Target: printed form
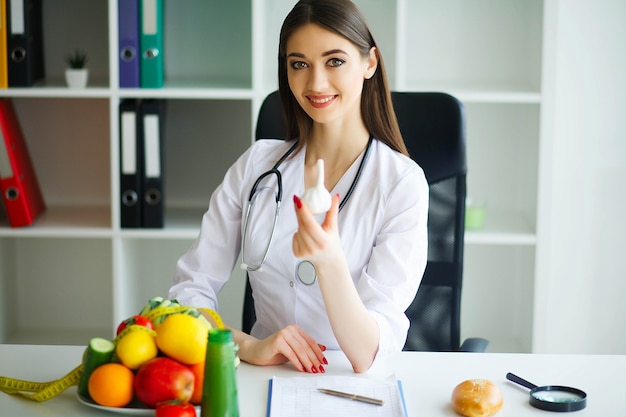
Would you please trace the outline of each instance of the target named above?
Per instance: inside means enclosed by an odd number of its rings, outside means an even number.
[[[312,417],[316,416],[335,417],[357,416],[362,417],[407,417],[404,402],[401,383],[392,375],[384,379],[373,379],[365,377],[339,376],[324,375],[307,377],[273,377],[270,381],[270,389],[268,397],[268,417]],[[383,400],[383,406],[371,404],[322,393],[318,389],[328,389]]]

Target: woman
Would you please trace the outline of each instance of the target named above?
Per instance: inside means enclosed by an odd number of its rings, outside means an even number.
[[[217,308],[217,294],[229,277],[240,252],[252,286],[257,319],[250,335],[233,329],[241,360],[262,365],[290,362],[299,370],[315,373],[324,371],[324,349],[342,349],[356,373],[368,370],[376,358],[403,349],[409,324],[404,312],[416,294],[426,264],[428,188],[422,171],[407,155],[391,103],[382,57],[359,10],[348,0],[304,0],[297,3],[282,24],[279,46],[279,89],[286,117],[290,141],[259,140],[230,168],[212,196],[197,242],[178,262],[176,278],[168,296],[184,304]],[[299,196],[316,183],[316,160],[325,162],[324,186],[333,193],[332,206],[325,215],[314,216]],[[284,196],[293,196],[293,207],[282,207],[270,245],[275,207],[274,196],[279,180],[275,174],[265,175],[256,189],[252,211],[246,216],[246,208],[254,182],[281,160],[279,169]],[[302,279],[306,267],[312,272],[313,280]]]

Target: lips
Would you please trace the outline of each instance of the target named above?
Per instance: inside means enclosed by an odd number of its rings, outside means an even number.
[[[337,96],[335,95],[326,95],[322,96],[307,96],[307,98],[313,107],[318,108],[323,108],[328,106],[334,101]]]

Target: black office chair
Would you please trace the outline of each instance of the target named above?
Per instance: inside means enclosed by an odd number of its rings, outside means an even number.
[[[489,343],[485,338],[469,338],[460,346],[460,311],[463,265],[464,231],[466,187],[466,161],[464,115],[462,104],[452,96],[442,93],[410,93],[392,92],[392,99],[400,128],[411,157],[423,168],[429,185],[430,199],[428,222],[428,259],[426,269],[416,297],[406,312],[411,324],[404,350],[437,351],[463,351],[484,352]],[[285,138],[285,128],[278,92],[273,92],[266,98],[260,110],[256,130],[256,139]],[[249,333],[256,318],[250,285],[247,281],[244,305],[242,329]]]

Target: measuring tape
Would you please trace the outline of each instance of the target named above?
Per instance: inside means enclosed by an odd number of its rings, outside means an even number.
[[[188,314],[191,312],[203,312],[209,315],[214,321],[218,329],[224,328],[224,324],[219,314],[215,311],[211,309],[207,308],[198,308],[186,306],[178,305],[173,306],[169,306],[161,307],[157,307],[151,310],[144,316],[154,323],[159,322],[158,318],[159,319],[165,316],[172,314]]]
[[[78,385],[82,371],[83,366],[82,364],[74,368],[70,373],[59,379],[47,382],[35,382],[0,376],[0,391],[8,394],[21,396],[27,399],[39,402],[46,401],[55,397],[60,394],[73,385]],[[156,318],[165,315],[180,313],[185,313],[195,308],[184,306],[169,306],[153,309],[145,316],[152,321]],[[126,328],[113,340],[115,343],[127,334],[136,331],[146,331],[156,336],[155,331],[142,326],[137,326],[133,325]],[[207,313],[215,322],[218,328],[224,328],[223,322],[219,314],[213,310],[206,308],[198,308],[203,312]]]
[[[82,364],[60,379],[47,382],[34,382],[16,379],[0,376],[0,391],[13,395],[18,395],[31,400],[39,402],[46,401],[60,394],[71,386],[78,384],[83,367]]]
[[[215,311],[211,309],[205,308],[197,308],[202,312],[204,312],[211,316],[215,322],[217,326],[217,328],[222,329],[225,327],[223,322],[219,314]]]

